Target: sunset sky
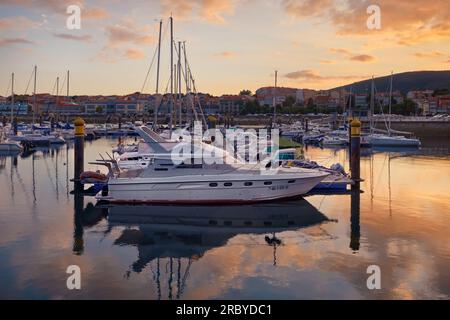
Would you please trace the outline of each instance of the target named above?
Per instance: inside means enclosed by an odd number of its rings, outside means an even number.
[[[353,0],[85,0],[0,0],[0,95],[7,95],[11,72],[16,74],[16,94],[24,94],[34,65],[38,66],[38,92],[52,92],[56,77],[60,76],[62,85],[67,68],[71,70],[71,94],[123,94],[140,91],[157,44],[159,19],[164,19],[165,28],[171,11],[174,17],[174,33],[176,41],[186,41],[188,57],[199,91],[215,94],[237,93],[242,89],[254,90],[263,86],[272,85],[274,69],[279,71],[279,85],[315,89],[324,89],[346,84],[370,77],[415,70],[450,70],[450,0],[436,0],[428,2],[420,0],[381,0],[375,1]],[[78,4],[81,8],[81,30],[66,29],[66,7],[71,4]],[[381,30],[369,30],[366,25],[367,7],[375,3],[381,7]],[[169,72],[168,31],[163,46],[161,66],[162,70],[160,91],[165,91]],[[155,65],[143,92],[151,93],[155,91]],[[31,84],[27,93],[32,92]]]

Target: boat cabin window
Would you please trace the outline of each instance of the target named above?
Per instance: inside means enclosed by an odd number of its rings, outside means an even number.
[[[230,182],[224,183],[224,186],[227,187],[231,187],[232,185],[232,183]]]
[[[288,183],[291,183],[289,184],[294,183],[297,181],[293,180],[289,180]]]
[[[212,187],[217,187],[218,185],[218,183],[210,183],[209,186]]]
[[[270,181],[266,181],[265,180],[264,185],[272,185],[272,182]]]
[[[175,168],[184,169],[199,169],[203,168],[203,165],[201,164],[185,164],[183,163],[179,165]]]
[[[244,185],[247,186],[252,186],[253,184],[253,182],[245,182]]]

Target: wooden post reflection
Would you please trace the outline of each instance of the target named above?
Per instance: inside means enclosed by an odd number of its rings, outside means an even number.
[[[354,251],[358,251],[360,247],[360,183],[356,182],[351,191],[351,216],[350,221],[351,225],[350,248]]]

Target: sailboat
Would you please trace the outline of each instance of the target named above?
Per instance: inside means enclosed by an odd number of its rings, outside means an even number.
[[[407,138],[404,136],[392,135],[393,131],[391,128],[391,119],[392,97],[392,93],[393,73],[391,73],[390,87],[389,102],[389,115],[387,127],[387,134],[374,133],[373,116],[375,101],[375,94],[374,79],[372,79],[371,94],[371,100],[370,104],[371,112],[370,116],[371,132],[369,139],[370,143],[375,147],[419,147],[421,144],[420,140],[413,138]]]
[[[9,139],[4,139],[3,134],[0,140],[0,151],[4,151],[8,152],[13,151],[20,151],[23,149],[21,145],[17,142],[16,141],[12,141]],[[13,114],[14,112],[14,73],[12,73],[11,78],[11,129],[13,128],[13,124],[14,118]]]
[[[48,146],[51,144],[63,144],[66,142],[62,136],[57,132],[49,134],[43,134],[43,132],[49,133],[51,127],[46,127],[38,126],[34,123],[35,121],[36,97],[36,87],[37,69],[35,65],[33,70],[34,78],[33,109],[33,118],[31,128],[31,130],[24,130],[16,133],[11,130],[11,133],[8,135],[9,141],[16,142],[28,141],[37,146]],[[12,77],[12,97],[11,120],[11,127],[14,120],[13,116],[14,96],[14,77]]]

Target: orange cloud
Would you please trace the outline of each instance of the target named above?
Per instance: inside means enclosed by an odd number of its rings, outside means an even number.
[[[309,70],[303,70],[291,72],[284,75],[284,77],[289,78],[287,79],[298,80],[298,79],[305,80],[324,80],[322,79],[324,78],[315,71],[311,70],[307,69]]]
[[[13,29],[25,29],[34,28],[40,25],[36,22],[26,17],[22,16],[14,16],[12,17],[8,17],[0,19],[0,30]]]
[[[168,15],[173,14],[175,18],[182,19],[188,19],[193,16],[198,17],[202,20],[212,23],[225,23],[224,14],[232,14],[236,5],[235,0],[193,0],[189,1],[183,0],[161,0],[161,6],[164,15]]]
[[[414,54],[415,57],[422,58],[428,58],[441,57],[445,55],[444,53],[438,51],[435,51],[431,52],[418,52]]]
[[[352,76],[354,75],[346,76],[324,76],[320,75],[320,73],[316,71],[308,69],[304,70],[300,70],[285,74],[284,77],[285,77],[292,80],[301,80],[309,82],[319,82],[333,80],[352,80],[357,79],[366,78],[366,76]]]
[[[333,4],[333,0],[300,0],[302,1],[294,0],[283,0],[282,5],[285,11],[289,14],[295,17],[302,18],[313,16],[317,16],[322,15],[324,8],[329,8]]]
[[[127,21],[123,21],[119,24],[111,25],[106,27],[106,34],[108,41],[108,47],[115,47],[121,44],[126,43],[132,43],[140,45],[145,44],[150,44],[154,43],[156,38],[152,35],[149,35],[150,31],[148,27],[138,27],[132,22]]]
[[[140,60],[145,58],[145,54],[141,49],[135,48],[130,48],[125,51],[124,56],[129,59],[136,60]]]
[[[335,53],[347,55],[351,55],[351,52],[345,49],[337,48],[329,48],[330,52]]]
[[[151,27],[148,25],[140,26],[136,25],[134,21],[130,20],[122,19],[119,23],[112,25],[105,26],[106,40],[106,45],[101,50],[93,59],[95,61],[99,61],[109,63],[114,63],[121,59],[126,58],[136,60],[144,58],[144,53],[139,48],[128,48],[129,44],[141,46],[156,43],[156,37],[151,32]]]
[[[345,55],[349,60],[353,61],[364,62],[372,62],[376,60],[377,59],[373,56],[366,54],[356,54],[346,49],[336,48],[329,48],[330,52]]]
[[[425,3],[421,0],[398,1],[386,0],[379,0],[375,3],[381,8],[381,30],[369,30],[366,25],[367,20],[369,16],[366,11],[371,2],[367,0],[282,0],[282,6],[287,14],[300,19],[312,17],[328,21],[336,28],[336,32],[341,35],[362,35],[369,36],[382,34],[392,36],[391,42],[403,45],[411,45],[428,41],[450,39],[450,34],[450,0],[436,0]]]
[[[66,10],[69,5],[77,5],[82,8],[81,13],[82,19],[92,19],[94,20],[106,18],[109,14],[108,11],[102,8],[88,8],[85,4],[85,0],[32,0],[34,1],[26,0],[3,0],[0,4],[21,6],[31,8],[37,8],[40,10],[46,10],[54,12],[58,14],[65,15],[67,14]]]
[[[320,60],[319,62],[322,64],[334,64],[335,62],[336,61],[326,60]]]
[[[236,53],[234,52],[228,51],[224,51],[219,53],[214,54],[214,56],[226,59],[231,59],[236,57]]]
[[[109,16],[108,10],[107,12],[106,10],[99,8],[92,8],[90,9],[84,9],[82,12],[82,18],[85,19],[89,19],[96,20],[103,19]]]
[[[376,60],[375,57],[365,54],[359,54],[361,55],[357,55],[350,57],[350,60],[354,61],[365,62],[371,62]]]
[[[69,5],[78,5],[82,7],[84,3],[84,0],[32,0],[34,1],[26,0],[2,0],[1,4],[8,5],[13,5],[26,7],[33,8],[38,8],[41,10],[50,10],[54,12],[62,14],[66,14],[66,10]]]

